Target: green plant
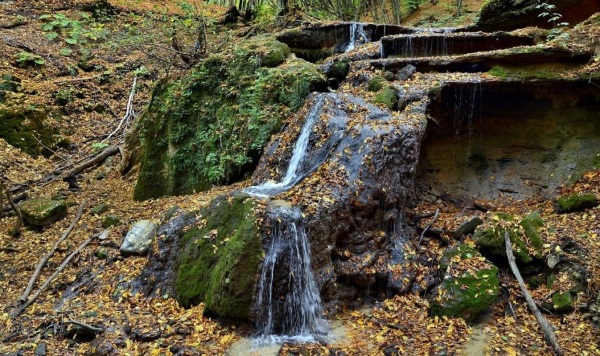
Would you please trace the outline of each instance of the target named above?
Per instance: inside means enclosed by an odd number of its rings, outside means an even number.
[[[542,9],[543,12],[538,15],[538,17],[547,18],[549,19],[547,21],[552,23],[554,27],[561,27],[568,26],[568,22],[557,22],[562,18],[562,14],[555,12],[556,6],[545,2],[539,4],[534,8],[538,9]]]
[[[69,45],[84,44],[89,40],[96,41],[106,37],[108,33],[103,24],[94,22],[89,14],[81,13],[81,21],[69,18],[65,15],[61,13],[57,13],[52,15],[46,14],[40,16],[40,20],[45,21],[41,31],[47,32],[45,36],[48,40],[53,41],[60,37],[63,37],[65,43]]]
[[[23,51],[18,53],[14,55],[16,63],[21,66],[34,65],[43,65],[45,64],[45,60],[41,57],[38,55]]]
[[[97,142],[92,144],[92,148],[96,151],[100,151],[109,146],[107,145],[109,144],[102,142]]]

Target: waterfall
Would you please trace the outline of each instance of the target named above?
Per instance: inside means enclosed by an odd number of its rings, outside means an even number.
[[[254,196],[266,198],[287,190],[292,187],[302,179],[307,172],[302,172],[301,168],[301,164],[307,152],[309,139],[311,131],[321,112],[325,97],[324,95],[319,95],[306,117],[305,122],[301,130],[301,133],[295,144],[291,158],[285,175],[280,182],[275,182],[269,181],[257,186],[250,186],[243,191]]]
[[[299,209],[289,207],[279,206],[268,213],[269,221],[271,225],[271,239],[267,253],[263,262],[256,305],[257,313],[258,335],[254,342],[258,344],[279,343],[288,341],[303,342],[314,341],[314,335],[325,335],[329,330],[328,322],[321,318],[322,309],[319,292],[313,277],[311,266],[310,246]]]
[[[348,44],[343,52],[349,52],[353,50],[357,45],[362,44],[369,42],[369,38],[364,30],[364,24],[360,23],[351,23],[349,31],[350,38]]]

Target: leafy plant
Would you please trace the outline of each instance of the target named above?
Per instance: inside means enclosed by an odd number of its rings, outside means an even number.
[[[14,55],[16,63],[23,66],[32,65],[43,65],[45,64],[45,60],[41,57],[38,55],[23,51],[16,54]]]
[[[547,21],[552,23],[554,27],[561,27],[568,26],[569,22],[557,22],[562,18],[562,14],[555,12],[556,6],[545,2],[539,4],[534,8],[538,9],[542,9],[544,11],[538,15],[538,17],[547,18],[549,19]]]
[[[109,146],[108,145],[107,143],[100,142],[96,142],[92,144],[92,148],[97,151],[100,151]]]

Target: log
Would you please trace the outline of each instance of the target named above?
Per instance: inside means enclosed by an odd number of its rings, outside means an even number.
[[[563,355],[562,351],[554,333],[553,327],[541,313],[527,289],[524,281],[517,266],[515,258],[512,249],[510,238],[507,230],[505,230],[505,242],[508,261],[512,271],[516,278],[523,294],[530,309],[534,315],[544,334],[546,339],[553,348],[555,355]]]
[[[39,262],[33,274],[30,279],[28,284],[25,290],[19,300],[21,304],[26,302],[29,295],[43,268],[56,251],[58,247],[69,235],[74,228],[76,224],[80,219],[82,215],[87,202],[84,201],[79,207],[77,214],[75,218],[63,235],[57,240],[51,249]]]
[[[74,252],[69,255],[57,269],[44,283],[31,298],[15,310],[12,313],[12,317],[15,318],[18,316],[40,296],[42,292],[46,290],[50,284],[67,266],[74,257],[78,254],[94,239],[101,235],[97,234],[90,237],[83,242]]]
[[[119,146],[112,146],[105,148],[102,152],[79,164],[64,173],[64,178],[63,179],[71,177],[76,175],[82,172],[86,169],[101,163],[107,158],[119,152]]]

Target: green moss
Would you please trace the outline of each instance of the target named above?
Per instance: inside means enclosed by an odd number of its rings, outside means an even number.
[[[505,79],[511,78],[518,79],[560,79],[562,74],[572,66],[556,64],[535,64],[533,65],[511,66],[493,66],[488,72],[488,74]]]
[[[253,211],[254,200],[246,195],[238,195],[234,197],[219,196],[200,212],[206,222],[202,228],[194,228],[184,235],[182,242],[183,246],[178,265],[175,285],[178,301],[185,306],[197,304],[201,302],[205,302],[205,313],[214,314],[224,317],[246,319],[250,317],[254,284],[263,252],[260,241],[260,236],[256,222],[256,217]]]
[[[552,298],[553,304],[553,309],[558,312],[563,312],[572,311],[573,309],[573,298],[570,292],[566,292],[562,293],[558,292],[560,293],[555,293]]]
[[[102,222],[102,224],[101,224],[103,228],[107,228],[120,224],[120,220],[118,217],[114,216],[107,216]]]
[[[327,76],[330,78],[334,78],[340,80],[338,81],[343,81],[346,77],[348,74],[350,69],[350,65],[348,60],[344,60],[332,63],[327,72]]]
[[[37,156],[41,154],[48,156],[52,154],[51,149],[56,149],[58,140],[57,131],[56,129],[47,124],[48,113],[44,107],[8,102],[4,104],[0,104],[0,136],[10,144],[33,156]]]
[[[110,207],[111,206],[105,203],[100,203],[102,204],[99,204],[90,209],[90,213],[95,215],[99,215],[109,210]]]
[[[557,200],[557,213],[567,213],[575,211],[583,210],[589,208],[594,207],[598,204],[598,200],[594,194],[585,194],[581,195],[577,194],[574,194],[569,196],[561,197]]]
[[[253,169],[271,135],[279,131],[286,117],[300,108],[309,92],[326,88],[325,78],[316,66],[289,55],[289,50],[283,50],[284,45],[267,36],[239,44],[234,51],[211,56],[189,73],[186,77],[169,84],[162,82],[155,88],[147,113],[141,119],[135,134],[140,135],[140,144],[142,148],[140,175],[133,196],[139,200],[168,195],[186,194],[209,189],[216,184],[224,184],[236,181]],[[279,67],[267,67],[280,63],[286,59]]]
[[[389,86],[384,89],[378,92],[375,97],[375,102],[383,105],[387,107],[388,109],[393,110],[396,105],[398,101],[397,92],[395,88]]]
[[[386,81],[383,77],[379,76],[375,76],[367,83],[367,87],[368,91],[375,92],[380,91],[384,86],[386,82]]]
[[[508,228],[508,233],[513,246],[513,251],[517,260],[524,263],[528,263],[532,262],[534,258],[540,261],[543,257],[542,252],[543,239],[540,236],[539,232],[544,223],[538,213],[534,212],[525,217],[520,223],[523,231],[513,228]],[[500,224],[493,224],[490,226],[479,228],[475,231],[473,237],[478,247],[496,256],[506,257],[506,250],[504,238],[505,232],[505,228]],[[512,216],[502,213],[497,213],[495,219],[509,221],[513,220]],[[528,245],[534,248],[534,254],[530,256]]]
[[[430,300],[430,312],[434,315],[444,315],[452,317],[461,317],[467,320],[472,320],[488,309],[495,300],[499,291],[498,268],[488,263],[486,268],[482,268],[473,272],[464,271],[463,263],[468,263],[470,259],[482,259],[481,254],[473,248],[465,245],[461,245],[444,254],[443,259],[447,270],[443,280]],[[456,256],[461,256],[457,261]]]
[[[42,226],[50,224],[65,217],[67,213],[67,203],[64,201],[59,201],[48,199],[31,199],[20,204],[19,209],[23,218],[23,221],[27,224],[37,226]]]

